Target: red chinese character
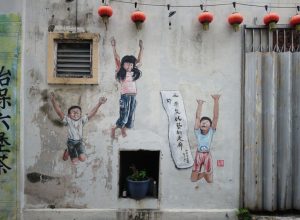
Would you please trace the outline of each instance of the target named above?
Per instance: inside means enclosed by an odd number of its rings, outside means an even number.
[[[220,167],[224,167],[224,160],[217,160],[217,166]]]

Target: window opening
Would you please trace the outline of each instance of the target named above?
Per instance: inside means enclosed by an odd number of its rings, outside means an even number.
[[[150,179],[149,187],[146,198],[158,198],[159,182],[159,165],[160,151],[139,150],[137,151],[120,151],[120,159],[119,182],[119,198],[125,197],[130,198],[130,195],[128,194],[127,183],[126,178],[133,173],[130,171],[130,166],[134,165],[139,170],[146,170],[147,175]]]

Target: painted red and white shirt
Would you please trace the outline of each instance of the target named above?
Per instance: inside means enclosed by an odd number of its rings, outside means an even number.
[[[126,74],[126,78],[122,81],[121,82],[121,94],[136,94],[137,92],[136,83],[133,79],[133,74],[135,73],[131,72],[127,72]]]

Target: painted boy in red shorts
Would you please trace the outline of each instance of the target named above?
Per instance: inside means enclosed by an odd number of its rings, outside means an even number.
[[[219,114],[219,101],[220,95],[212,95],[214,102],[213,117],[213,121],[208,117],[201,117],[202,108],[204,101],[202,100],[197,100],[198,105],[197,107],[195,123],[195,134],[198,144],[196,152],[195,157],[193,168],[191,176],[191,181],[194,182],[199,180],[204,177],[204,178],[208,183],[212,183],[213,179],[213,175],[212,159],[210,150],[212,139],[213,141],[213,136],[216,130]]]

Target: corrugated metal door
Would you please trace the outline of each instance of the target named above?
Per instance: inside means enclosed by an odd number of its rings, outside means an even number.
[[[271,47],[266,46],[267,51],[261,51],[263,41],[261,40],[257,50],[253,50],[255,44],[252,44],[251,49],[247,51],[247,32],[250,29],[245,29],[245,41],[244,78],[243,139],[243,205],[251,210],[260,211],[283,211],[293,209],[300,210],[300,117],[300,52],[294,49],[287,49],[286,44],[282,47],[276,43],[270,43],[270,33],[266,32],[269,36],[265,37],[269,42],[265,43]],[[251,30],[250,35],[253,43],[254,41],[255,31]],[[262,40],[262,28],[258,32]],[[294,44],[289,48],[295,48]],[[281,52],[279,48],[283,48]]]

